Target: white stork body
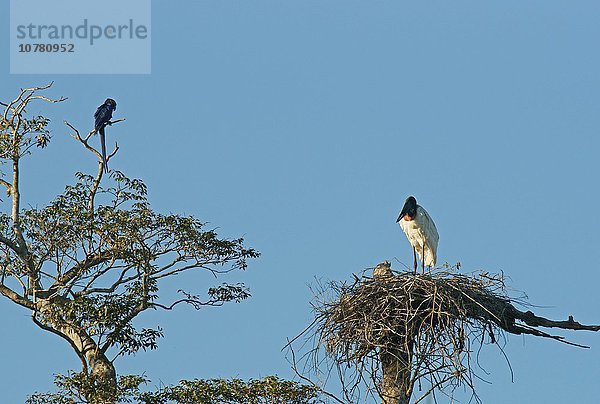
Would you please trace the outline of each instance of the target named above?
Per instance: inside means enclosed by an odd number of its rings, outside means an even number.
[[[416,204],[414,197],[409,197],[406,202],[400,215],[397,221],[407,237],[410,243],[418,255],[424,266],[434,267],[437,260],[437,249],[439,237],[435,224],[432,219],[424,208]]]

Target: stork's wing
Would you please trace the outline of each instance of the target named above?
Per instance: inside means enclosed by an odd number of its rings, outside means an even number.
[[[431,263],[435,264],[437,257],[437,250],[439,239],[439,235],[436,226],[432,219],[427,212],[423,207],[419,206],[417,210],[417,215],[415,218],[415,220],[419,226],[424,237],[426,246],[428,247],[432,256],[430,257],[425,257],[426,265],[430,265],[428,264]],[[426,253],[427,256],[427,250]]]
[[[436,227],[434,222],[430,216],[424,208],[420,207],[418,210],[418,217],[419,221],[427,239],[432,241],[436,248],[439,240],[439,235]]]

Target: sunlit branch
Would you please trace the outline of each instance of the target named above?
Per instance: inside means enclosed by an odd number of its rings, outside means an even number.
[[[34,303],[25,297],[18,294],[11,289],[6,286],[2,284],[0,287],[0,293],[15,303],[19,304],[19,305],[29,309],[33,310],[35,307]]]
[[[83,353],[75,343],[72,338],[69,337],[65,334],[56,329],[45,324],[39,321],[36,317],[37,311],[33,311],[31,315],[32,321],[39,327],[44,330],[52,333],[60,337],[68,342],[72,348],[76,353],[80,360],[82,365],[83,371],[87,373],[87,362],[85,357]]]

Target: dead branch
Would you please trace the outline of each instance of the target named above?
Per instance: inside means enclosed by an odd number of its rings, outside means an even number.
[[[65,125],[69,127],[73,132],[70,136],[77,140],[88,150],[98,157],[98,169],[90,195],[88,203],[88,207],[90,211],[94,211],[94,205],[95,197],[104,173],[104,161],[100,152],[89,144],[89,140],[96,132],[95,128],[84,137],[82,137],[79,131],[71,124],[67,121],[64,121]],[[106,160],[107,163],[118,151],[119,147],[116,141],[115,143],[115,147],[113,151],[107,155]],[[109,121],[109,125],[121,122],[126,120],[125,118],[121,118],[114,121]]]
[[[79,131],[71,124],[67,121],[64,121],[65,125],[69,127],[74,133],[74,134],[69,135],[84,145],[89,151],[93,153],[102,161],[102,156],[100,152],[89,144],[90,137],[96,133],[96,130],[94,129],[91,131],[84,137],[81,136]],[[115,155],[119,148],[117,143],[115,141],[115,148],[112,152],[107,155],[107,162],[110,157]],[[126,120],[126,118],[122,118],[109,122],[110,125],[121,122]]]

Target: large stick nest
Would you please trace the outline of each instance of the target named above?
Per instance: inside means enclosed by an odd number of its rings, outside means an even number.
[[[336,365],[347,401],[356,401],[360,383],[366,384],[371,393],[381,396],[382,364],[390,354],[396,359],[399,376],[411,394],[413,385],[426,381],[428,388],[423,397],[438,387],[452,389],[462,385],[469,387],[477,400],[473,386],[474,373],[470,357],[486,342],[495,343],[506,334],[528,334],[556,339],[571,344],[560,337],[541,331],[537,327],[557,327],[566,329],[599,331],[600,327],[580,325],[571,317],[566,321],[554,321],[539,317],[530,311],[523,312],[514,307],[513,303],[523,304],[522,300],[508,297],[503,276],[484,273],[467,275],[458,273],[451,268],[420,274],[392,271],[388,262],[376,266],[373,277],[356,277],[353,283],[331,283],[322,288],[319,301],[314,304],[316,319],[313,327],[307,330],[314,338],[315,344],[307,362],[316,371],[323,358],[319,358],[319,347],[324,347],[328,357]],[[331,292],[334,298],[323,297]]]

